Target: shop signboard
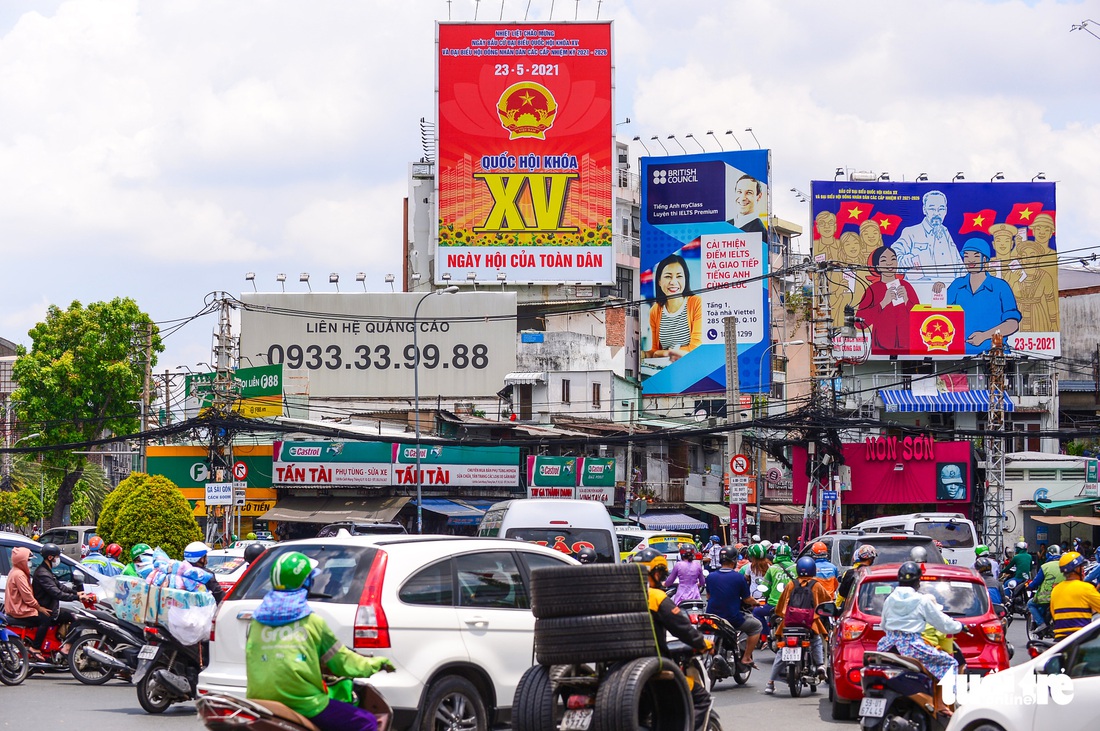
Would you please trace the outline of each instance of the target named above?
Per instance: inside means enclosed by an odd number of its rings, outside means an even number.
[[[421,485],[460,487],[515,487],[520,484],[519,447],[430,446],[420,445]],[[417,447],[413,445],[395,445],[394,486],[408,486],[416,484],[416,463]]]
[[[471,272],[478,282],[495,282],[501,272],[509,282],[611,284],[614,280],[615,257],[612,233],[614,156],[613,151],[611,22],[440,23],[437,27],[437,175],[438,227],[435,274],[436,284],[466,283]]]
[[[273,447],[273,463],[274,485],[284,487],[339,486],[374,487],[389,486],[393,484],[392,474],[394,445],[390,443],[374,442],[321,442],[275,441]]]
[[[540,455],[528,456],[527,468],[528,498],[576,498],[578,458]]]
[[[848,337],[843,344],[846,354],[868,349],[872,359],[956,358],[988,352],[998,330],[1011,351],[1055,358],[1062,353],[1059,317],[1055,190],[1054,183],[972,183],[816,181],[812,183],[813,251],[815,260],[828,268],[830,309],[836,328],[844,327],[844,307],[854,307],[863,345]]]
[[[283,415],[283,395],[282,364],[262,366],[236,369],[230,373],[232,385],[223,396],[231,405],[232,410],[246,417],[257,418]],[[212,406],[216,397],[216,372],[186,375],[185,386],[188,410],[195,409],[200,412]]]

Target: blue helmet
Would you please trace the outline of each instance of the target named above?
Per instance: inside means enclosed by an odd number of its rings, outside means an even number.
[[[711,535],[709,540],[712,542],[716,543],[720,543],[721,541],[720,537],[717,535]]]
[[[799,577],[811,577],[816,575],[817,571],[816,561],[811,556],[802,556],[796,563],[796,572]]]

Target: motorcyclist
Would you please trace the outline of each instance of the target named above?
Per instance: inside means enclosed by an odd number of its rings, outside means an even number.
[[[246,565],[250,565],[262,555],[266,551],[266,547],[262,544],[258,543],[253,543],[245,548],[243,557]]]
[[[816,562],[810,556],[803,556],[796,563],[797,578],[785,586],[776,608],[776,615],[782,618],[775,630],[777,637],[781,637],[789,619],[794,627],[795,618],[786,616],[791,596],[796,587],[809,587],[812,593],[814,607],[831,600],[831,595],[823,585],[822,581],[816,576],[817,568]],[[815,614],[808,625],[811,632],[811,656],[818,676],[825,680],[824,655],[824,639],[827,635],[827,630],[820,617]],[[782,655],[777,652],[772,668],[770,677],[764,692],[772,695],[775,691],[775,682],[780,676],[785,664],[781,659]]]
[[[1093,560],[1094,564],[1095,564],[1091,571],[1089,571],[1084,580],[1095,585],[1100,581],[1100,547],[1098,547],[1095,552]]]
[[[975,561],[974,568],[981,576],[987,588],[990,598],[990,602],[994,604],[1004,604],[1004,597],[1002,593],[1001,585],[996,581],[993,575],[993,570],[994,562],[986,556],[982,556]]]
[[[777,547],[775,560],[764,576],[763,583],[767,588],[767,593],[762,606],[753,609],[753,615],[761,621],[765,631],[769,626],[769,622],[785,586],[796,578],[796,569],[789,544],[780,543]],[[767,632],[762,633],[767,636]]]
[[[1091,623],[1093,613],[1100,613],[1100,592],[1091,584],[1082,580],[1082,571],[1086,561],[1082,555],[1071,550],[1060,557],[1059,568],[1065,580],[1052,587],[1050,606],[1053,618],[1053,634],[1056,641],[1063,639]]]
[[[87,554],[79,564],[96,574],[106,575],[108,563],[103,553],[105,544],[102,538],[96,535],[89,538],[87,545]]]
[[[898,585],[886,598],[883,605],[881,625],[885,635],[878,641],[877,650],[881,652],[896,650],[899,654],[919,660],[940,681],[948,674],[958,672],[958,662],[952,655],[927,643],[922,635],[928,625],[950,636],[964,629],[961,623],[943,613],[942,608],[931,594],[920,593],[921,569],[917,562],[908,561],[900,565],[898,572]],[[936,683],[935,703],[937,711],[947,711],[941,696],[941,683]]]
[[[687,600],[701,600],[700,590],[705,587],[705,578],[701,563],[695,561],[695,547],[684,543],[679,550],[680,559],[673,566],[662,588],[669,588],[676,584],[676,591],[672,599],[674,603],[678,605]]]
[[[760,620],[762,625],[761,637],[767,640],[769,627],[767,621],[768,612],[766,608],[767,588],[765,577],[772,564],[767,558],[765,542],[749,545],[748,552],[749,563],[739,569],[749,583],[750,591],[753,598],[758,604],[752,611],[753,616]]]
[[[745,651],[741,659],[741,663],[753,668],[757,667],[753,661],[753,653],[758,643],[762,629],[762,623],[754,616],[745,616],[744,609],[756,605],[746,578],[735,569],[738,552],[734,546],[726,546],[720,554],[721,568],[707,576],[706,583],[708,597],[707,612],[722,617],[747,636]]]
[[[52,568],[60,564],[61,549],[55,544],[46,542],[41,548],[42,561],[34,571],[32,581],[33,594],[38,603],[49,611],[49,621],[41,620],[33,642],[35,647],[41,648],[51,625],[63,624],[72,620],[72,614],[67,609],[60,607],[60,602],[82,600],[85,596],[84,592],[74,591],[62,585]],[[60,649],[63,654],[67,654],[70,646],[66,645]]]
[[[106,564],[104,575],[109,576],[116,576],[121,574],[125,570],[125,565],[119,561],[122,553],[122,549],[120,545],[116,543],[109,543],[105,549],[104,553]]]
[[[385,657],[364,657],[350,650],[341,644],[324,619],[313,612],[307,601],[307,593],[316,573],[310,558],[299,552],[289,552],[275,559],[270,572],[272,587],[253,614],[246,643],[247,698],[280,702],[307,718],[322,731],[377,731],[377,721],[373,714],[354,705],[329,698],[321,673],[352,677],[368,677],[381,670],[394,671],[394,665]]]
[[[975,549],[976,560],[980,558],[984,557],[990,560],[990,564],[992,568],[992,577],[995,581],[998,579],[1000,568],[997,562],[993,558],[989,551],[988,545],[980,544]]]
[[[1059,544],[1053,543],[1048,546],[1046,553],[1046,562],[1041,565],[1037,573],[1026,585],[1027,589],[1035,592],[1026,605],[1029,610],[1037,628],[1043,628],[1050,622],[1049,609],[1053,587],[1064,580],[1059,561],[1062,553]]]
[[[591,546],[582,546],[577,551],[575,557],[581,564],[589,565],[597,563],[598,556],[597,552]],[[247,555],[247,549],[246,550],[246,557]]]
[[[11,625],[26,627],[37,627],[44,623],[49,627],[50,611],[39,603],[32,590],[29,565],[30,549],[24,546],[17,546],[11,549],[11,570],[8,574],[4,597],[3,610]],[[37,660],[42,658],[37,646],[27,647]]]
[[[184,560],[193,566],[204,569],[207,564],[207,555],[209,551],[209,547],[204,543],[200,541],[196,541],[187,545],[184,550]],[[217,580],[216,576],[211,573],[205,584],[206,588],[213,596],[216,603],[220,604],[224,597],[225,593]]]
[[[122,572],[122,575],[129,576],[138,577],[139,575],[136,564],[147,553],[151,559],[152,549],[148,544],[142,543],[138,543],[133,546],[130,551],[131,561]]]
[[[721,565],[719,555],[723,547],[721,543],[721,538],[717,535],[711,535],[708,544],[703,551],[708,561],[708,566],[710,571],[715,571],[719,569]]]
[[[839,573],[837,566],[828,560],[828,547],[824,542],[818,541],[811,546],[811,556],[814,560],[817,566],[817,577],[822,580],[822,583],[831,596],[835,595],[838,587]]]
[[[710,650],[712,645],[701,632],[697,630],[688,617],[666,594],[662,588],[669,575],[668,563],[663,553],[652,548],[647,548],[631,556],[631,562],[646,566],[648,581],[647,594],[650,613],[655,624],[659,624],[663,631],[655,632],[659,653],[667,658],[669,652],[666,639],[666,632],[700,652]],[[690,682],[693,705],[695,709],[695,731],[701,731],[711,704],[711,697],[702,682]],[[719,571],[710,575],[715,577]]]
[[[857,574],[860,568],[873,565],[877,557],[877,550],[871,544],[864,544],[859,546],[853,554],[854,560],[853,566],[844,573],[839,583],[835,600],[837,608],[842,608],[854,588]]]
[[[1006,573],[1011,573],[1016,579],[1022,583],[1026,582],[1031,578],[1033,566],[1032,556],[1027,552],[1028,544],[1024,541],[1020,541],[1015,544],[1015,553],[1007,563],[1005,569]]]

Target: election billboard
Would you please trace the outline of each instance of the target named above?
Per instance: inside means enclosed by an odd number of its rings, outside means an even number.
[[[816,181],[812,183],[813,251],[816,261],[828,263],[830,309],[837,327],[844,326],[844,306],[854,307],[862,348],[869,346],[870,358],[956,358],[988,352],[998,331],[1009,349],[1022,354],[1058,356],[1062,353],[1059,320],[1055,190],[1054,183],[969,183]]]
[[[614,154],[613,149],[611,23],[439,23],[437,27],[437,176],[438,234],[436,244],[435,282],[466,283],[471,272],[479,282],[495,281],[502,272],[509,282],[609,284],[615,280],[612,232]]]
[[[646,301],[641,320],[641,371],[644,395],[724,392],[726,387],[725,317],[735,316],[740,388],[741,392],[770,393],[770,369],[761,369],[761,359],[770,344],[767,247],[770,224],[770,150],[753,150],[676,156],[642,158],[641,292]]]
[[[420,397],[449,396],[475,397],[495,395],[516,363],[516,298],[513,292],[464,292],[452,294],[330,292],[326,293],[242,293],[240,352],[255,360],[266,359],[270,365],[282,365],[284,378],[307,377],[310,397],[409,397],[415,394],[414,379],[418,367]]]

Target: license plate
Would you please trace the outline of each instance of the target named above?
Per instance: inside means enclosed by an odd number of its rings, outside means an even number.
[[[859,710],[859,716],[864,717],[880,718],[884,715],[886,708],[886,699],[882,698],[870,698],[866,697],[862,699]]]
[[[156,656],[158,647],[152,645],[144,645],[138,653],[138,660],[151,660]]]
[[[588,708],[583,709],[567,710],[563,715],[561,726],[561,731],[587,731],[590,727],[594,712],[594,709]]]
[[[781,654],[781,662],[797,662],[801,660],[801,654],[802,648],[798,647],[783,647]]]

